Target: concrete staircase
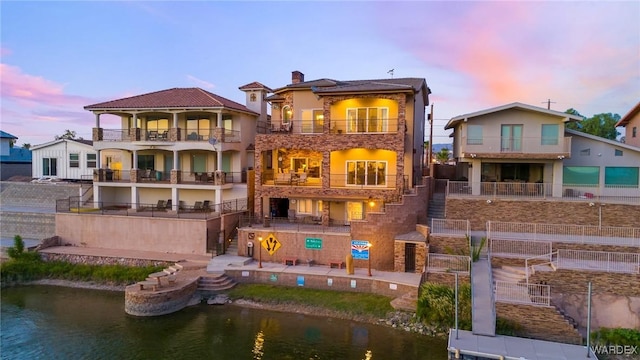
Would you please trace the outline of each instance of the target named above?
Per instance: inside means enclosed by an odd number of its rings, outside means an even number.
[[[444,193],[434,193],[432,198],[429,202],[428,211],[428,220],[434,219],[442,219],[446,218],[446,201]]]
[[[226,290],[230,289],[236,286],[238,284],[232,279],[224,274],[210,274],[205,276],[201,276],[198,280],[198,284],[197,289],[200,292],[213,293],[222,292]]]
[[[492,273],[493,281],[503,281],[516,283],[526,281],[526,271],[524,267],[507,266],[503,266],[500,268],[493,268]]]
[[[414,292],[410,292],[400,297],[393,299],[390,304],[394,309],[399,310],[411,312],[417,312],[417,306],[418,296],[417,291]]]

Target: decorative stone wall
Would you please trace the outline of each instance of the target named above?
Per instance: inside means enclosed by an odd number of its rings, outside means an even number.
[[[517,332],[518,336],[542,340],[582,345],[582,338],[569,322],[557,311],[555,307],[529,306],[496,302],[496,316],[510,320],[522,326]]]
[[[429,272],[425,274],[424,282],[426,282],[439,284],[448,286],[452,288],[455,286],[455,272]],[[470,284],[470,275],[466,273],[458,273],[458,284]]]
[[[417,286],[391,282],[378,279],[374,277],[359,277],[346,275],[346,269],[344,276],[332,276],[324,274],[307,274],[303,275],[304,281],[304,287],[317,289],[369,293],[387,296],[393,298],[402,296],[408,293],[417,294]],[[299,287],[298,280],[301,275],[290,273],[255,271],[232,270],[226,269],[225,274],[234,280],[239,283],[259,283],[293,287]],[[329,286],[329,279],[331,283]]]
[[[430,252],[435,253],[457,255],[463,255],[470,256],[470,250],[469,239],[463,236],[442,235],[434,234],[430,234],[428,239]]]
[[[0,211],[0,223],[1,231],[4,237],[12,237],[19,234],[23,239],[37,239],[37,240],[55,235],[55,214],[47,213],[36,213],[14,212]]]
[[[425,242],[405,241],[396,240],[394,246],[394,272],[405,272],[406,267],[405,256],[406,255],[405,251],[407,243],[413,243],[416,245],[415,250],[415,273],[422,273],[423,270],[426,264],[426,258],[428,251],[428,246]]]
[[[487,220],[507,222],[518,222],[582,225],[598,225],[600,221],[599,216],[599,206],[589,206],[588,202],[578,201],[567,201],[527,200],[495,199],[491,204],[487,204],[486,199],[466,199],[449,197],[446,201],[447,219],[469,219],[472,230],[485,230]],[[606,204],[602,209],[602,226],[629,227],[639,227],[640,205]]]
[[[537,272],[530,277],[529,283],[544,283],[550,285],[551,290],[551,294],[586,294],[588,290],[588,283],[592,282],[592,294],[613,294],[623,296],[640,297],[640,274],[628,274],[570,270],[560,269],[554,272]]]
[[[40,252],[41,259],[48,262],[55,261],[60,261],[74,264],[95,265],[118,265],[136,267],[155,266],[168,267],[174,263],[164,261],[119,257],[107,257],[86,255],[64,254],[57,254]]]
[[[139,289],[138,285],[129,285],[125,290],[125,313],[137,316],[156,316],[163,315],[175,312],[185,308],[196,293],[198,278],[195,278],[173,287],[152,292]]]

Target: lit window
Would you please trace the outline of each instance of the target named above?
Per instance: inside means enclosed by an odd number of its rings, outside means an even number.
[[[347,109],[348,132],[353,133],[382,132],[387,132],[389,119],[388,116],[388,108],[377,108],[373,107],[371,108],[351,108]]]
[[[386,186],[386,174],[387,162],[381,161],[346,161],[347,171],[347,185]]]

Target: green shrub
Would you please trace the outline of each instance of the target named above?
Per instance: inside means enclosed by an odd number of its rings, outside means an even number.
[[[426,283],[422,285],[420,294],[417,305],[417,317],[424,322],[433,325],[450,328],[455,325],[455,290],[451,287],[444,285],[430,283]],[[458,303],[458,324],[460,329],[471,330],[471,287],[467,284],[459,284]]]
[[[640,342],[640,331],[634,329],[620,328],[600,328],[599,330],[591,334],[591,339],[594,344],[605,345],[637,346]]]
[[[519,331],[521,330],[521,326],[517,323],[508,319],[497,317],[496,320],[496,334],[510,336],[517,336]]]

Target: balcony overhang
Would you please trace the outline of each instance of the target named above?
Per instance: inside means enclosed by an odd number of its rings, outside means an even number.
[[[571,158],[571,153],[522,153],[504,152],[499,153],[462,153],[460,157],[462,159],[468,160],[479,159],[512,159],[525,160],[529,159],[534,160],[555,160],[560,159]]]

